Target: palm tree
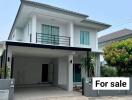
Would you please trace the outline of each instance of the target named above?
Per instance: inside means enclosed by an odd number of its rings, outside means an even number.
[[[83,57],[82,57],[82,59],[81,59],[81,67],[82,67],[82,71],[84,71],[85,75],[83,78],[90,77],[94,76],[94,66],[95,66],[95,60],[92,53],[91,52],[87,52],[87,55]],[[83,72],[82,72],[83,73]]]

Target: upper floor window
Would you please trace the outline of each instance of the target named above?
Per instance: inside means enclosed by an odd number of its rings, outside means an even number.
[[[80,44],[87,45],[89,45],[89,32],[85,31],[80,31]]]
[[[55,26],[46,25],[42,25],[42,33],[52,35],[59,35],[59,27]]]
[[[59,27],[55,26],[45,25],[43,23],[42,28],[42,33],[43,35],[41,39],[41,42],[51,44],[59,44]]]

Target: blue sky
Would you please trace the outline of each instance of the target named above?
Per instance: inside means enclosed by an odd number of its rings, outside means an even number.
[[[32,0],[34,1],[43,3],[59,7],[66,9],[71,10],[89,15],[90,16],[89,18],[94,20],[110,24],[112,25],[112,27],[108,29],[98,33],[98,36],[101,36],[121,29],[126,28],[132,29],[132,11],[131,13],[132,7],[132,0]],[[0,41],[8,39],[7,38],[14,20],[19,6],[20,4],[20,0],[0,0],[0,13],[1,11],[0,18]]]

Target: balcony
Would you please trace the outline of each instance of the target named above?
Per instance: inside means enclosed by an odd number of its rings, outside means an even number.
[[[66,46],[70,46],[70,37],[64,36],[55,35],[40,33],[36,33],[36,43],[46,44],[59,45]]]

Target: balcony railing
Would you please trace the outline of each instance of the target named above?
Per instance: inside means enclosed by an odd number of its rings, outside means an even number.
[[[36,41],[37,43],[48,44],[59,45],[70,46],[70,37],[65,36],[53,35],[41,33],[36,33]]]

